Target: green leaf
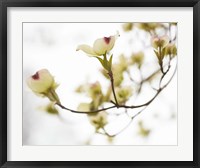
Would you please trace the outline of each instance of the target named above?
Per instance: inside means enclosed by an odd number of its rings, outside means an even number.
[[[100,62],[103,67],[108,71],[112,70],[111,69],[112,63],[112,56],[113,56],[112,54],[108,62],[106,54],[102,56],[104,56],[104,58],[102,59],[98,57],[96,57]]]
[[[60,100],[57,94],[53,88],[50,88],[47,93],[44,94],[45,96],[49,98],[50,101],[55,102],[60,104]]]
[[[106,54],[104,56],[104,68],[107,70],[109,70],[108,62]]]
[[[158,52],[155,50],[154,51],[154,52],[156,55],[159,60],[159,56],[160,57]]]
[[[112,54],[109,60],[108,65],[109,70],[111,70],[112,66],[112,60],[113,56]]]
[[[161,59],[163,59],[166,53],[166,48],[163,48],[161,52]]]
[[[104,68],[106,69],[106,67],[104,61],[105,60],[100,59],[102,58],[96,57]]]
[[[58,114],[59,113],[55,106],[55,103],[52,103],[52,102],[48,104],[44,109],[44,110],[50,114]]]

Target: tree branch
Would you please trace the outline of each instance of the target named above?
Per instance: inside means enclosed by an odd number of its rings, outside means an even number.
[[[90,111],[79,111],[68,108],[59,103],[56,103],[56,105],[57,105],[63,109],[67,110],[74,113],[84,114],[88,114],[95,113],[111,109],[116,108],[124,108],[131,109],[138,108],[142,107],[147,106],[157,97],[164,88],[166,88],[166,86],[170,83],[174,76],[176,72],[177,67],[177,63],[176,66],[176,67],[172,76],[169,80],[163,87],[159,86],[159,90],[158,88],[157,92],[150,100],[143,104],[137,105],[130,105],[132,106],[124,105],[119,105],[117,106],[116,104],[112,106],[96,110]],[[163,74],[160,80],[160,84],[161,83],[164,75],[165,75],[167,74]],[[166,73],[168,72],[167,70]]]
[[[100,133],[103,135],[111,137],[114,137],[118,135],[124,131],[124,130],[128,128],[133,121],[134,119],[135,118],[145,110],[158,95],[171,81],[173,78],[176,72],[177,67],[177,63],[176,66],[176,67],[172,76],[170,79],[161,89],[160,85],[159,88],[155,96],[150,100],[146,103],[142,105],[140,105],[141,107],[145,105],[145,107],[134,115],[134,116],[131,117],[130,120],[126,126],[121,129],[118,133],[112,135],[107,132],[105,128],[103,128],[104,133]],[[165,70],[165,75],[164,73],[160,80],[160,84],[162,81],[162,80],[167,72],[169,71],[170,67],[170,65],[167,70],[166,72]],[[127,106],[125,107],[127,111],[127,108],[130,108],[134,106]]]

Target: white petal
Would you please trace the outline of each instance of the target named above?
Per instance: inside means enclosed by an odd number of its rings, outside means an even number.
[[[79,45],[76,50],[77,51],[81,50],[87,54],[90,55],[94,56],[98,56],[98,54],[93,51],[93,48],[87,45],[86,45],[82,44],[84,45]]]
[[[107,47],[109,43],[107,44],[104,39],[105,38],[100,38],[96,40],[93,45],[93,49],[95,52],[96,53],[99,55],[102,55],[106,53],[108,47]],[[109,41],[110,43],[110,40]]]

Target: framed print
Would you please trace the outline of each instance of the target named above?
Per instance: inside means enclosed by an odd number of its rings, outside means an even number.
[[[100,1],[96,2],[88,1],[26,1],[1,1],[1,111],[1,167],[85,167],[89,166],[98,167],[199,167],[199,104],[199,76],[199,1],[140,1]]]

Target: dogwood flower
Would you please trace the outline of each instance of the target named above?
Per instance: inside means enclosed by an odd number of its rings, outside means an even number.
[[[90,122],[96,129],[96,130],[100,130],[99,129],[104,127],[108,122],[108,113],[105,111],[101,111],[103,112],[99,112],[95,114],[88,114],[88,118]]]
[[[169,43],[166,47],[165,54],[168,55],[172,55],[170,56],[175,57],[177,54],[177,48],[175,44],[173,43]]]
[[[43,69],[36,72],[36,73],[28,78],[26,82],[27,82],[28,87],[35,93],[38,95],[44,96],[48,97],[51,101],[59,102],[59,99],[55,91],[55,89],[57,86],[56,82],[55,84],[54,78],[47,69]]]
[[[55,115],[59,113],[59,112],[55,106],[55,103],[57,102],[51,102],[45,106],[39,107],[39,110],[47,112],[49,114]]]
[[[118,87],[115,89],[116,93],[116,96],[119,104],[125,104],[126,101],[131,97],[133,93],[133,89],[129,86],[124,87],[122,88],[123,87]],[[114,100],[114,96],[112,94],[111,99]]]
[[[141,50],[140,52],[134,53],[131,55],[131,64],[137,64],[140,68],[144,60],[144,54]]]
[[[114,46],[116,40],[119,36],[119,35],[118,31],[117,34],[109,37],[105,37],[97,39],[93,44],[93,47],[92,47],[88,45],[83,44],[78,46],[76,50],[78,51],[81,50],[87,54],[91,56],[101,56],[105,54],[105,53],[111,51]]]
[[[48,70],[44,69],[43,69],[39,71],[38,71],[33,75],[27,79],[27,83],[29,87],[33,92],[38,93],[38,94],[47,92],[54,84],[54,79],[52,75],[50,74]]]
[[[122,26],[123,30],[126,32],[131,31],[133,27],[133,23],[124,23]]]
[[[91,107],[90,103],[80,103],[77,109],[79,111],[90,111],[90,105]]]
[[[164,48],[166,47],[169,42],[169,38],[166,34],[165,36],[159,37],[153,37],[151,41],[152,45],[155,49],[158,49],[160,47],[161,49],[161,47]]]

